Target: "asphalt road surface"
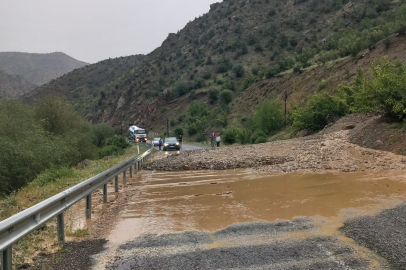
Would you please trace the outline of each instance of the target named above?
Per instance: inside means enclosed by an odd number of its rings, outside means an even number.
[[[204,149],[209,148],[209,146],[203,146],[188,144],[183,143],[181,147],[180,151],[189,151],[193,150]],[[155,149],[158,149],[158,146],[155,146]],[[174,151],[173,149],[172,151]],[[148,142],[149,144],[149,141]]]
[[[317,226],[309,219],[303,218],[288,222],[262,223],[248,223],[233,225],[226,229],[212,234],[205,232],[187,232],[175,234],[158,235],[145,235],[120,246],[118,254],[114,263],[106,268],[110,270],[139,269],[242,269],[282,269],[286,270],[311,269],[382,269],[373,267],[370,261],[362,259],[350,245],[334,237],[319,235],[310,236]]]

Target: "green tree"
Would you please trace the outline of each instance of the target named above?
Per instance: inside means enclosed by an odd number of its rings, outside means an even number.
[[[231,69],[232,69],[233,65],[230,59],[225,57],[224,57],[220,59],[218,63],[217,70],[218,73],[225,73]]]
[[[406,119],[406,67],[402,62],[398,60],[391,62],[386,58],[382,58],[380,61],[371,65],[370,72],[372,77],[365,75],[361,70],[359,72],[354,86],[349,88],[347,92],[347,99],[352,111],[357,112],[380,112],[399,121]]]
[[[292,126],[295,131],[306,130],[311,132],[315,132],[320,130],[324,128],[327,124],[348,113],[348,107],[344,99],[324,93],[318,95],[314,95],[309,99],[308,103],[298,107],[292,108],[290,112],[292,121]]]
[[[255,121],[256,127],[260,130],[262,130],[265,134],[269,135],[273,132],[278,131],[283,125],[284,117],[282,111],[282,105],[281,101],[277,99],[272,100],[263,102],[262,105],[257,108],[255,115]]]
[[[92,129],[93,135],[94,137],[93,142],[97,147],[101,147],[104,146],[107,139],[113,137],[115,133],[113,128],[109,126],[109,125],[105,123],[101,123],[101,124],[94,125]]]
[[[219,95],[219,100],[220,104],[227,105],[233,100],[234,96],[233,92],[230,90],[222,90]]]
[[[205,103],[201,101],[192,101],[189,105],[188,109],[188,113],[191,118],[196,118],[206,116],[208,113],[208,109],[206,103]]]

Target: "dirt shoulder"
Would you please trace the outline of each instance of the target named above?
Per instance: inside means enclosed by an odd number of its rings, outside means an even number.
[[[321,132],[315,135],[287,140],[254,145],[234,146],[228,146],[217,149],[212,149],[189,151],[165,155],[160,153],[153,162],[147,164],[146,169],[153,170],[219,170],[241,168],[253,168],[263,171],[293,172],[298,171],[319,172],[332,171],[347,172],[383,170],[390,169],[406,170],[406,157],[383,151],[369,149],[350,142],[365,132],[370,132],[369,126],[376,121],[378,117],[371,117],[363,115],[351,115],[326,128]]]

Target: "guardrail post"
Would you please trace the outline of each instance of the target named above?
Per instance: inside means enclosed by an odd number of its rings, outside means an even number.
[[[1,270],[12,270],[12,245],[2,252],[2,265]]]
[[[134,164],[134,172],[136,175],[137,171],[137,160]]]
[[[91,219],[91,194],[90,194],[86,196],[86,219]]]
[[[115,192],[118,192],[118,176],[116,176],[115,179]]]
[[[126,170],[124,170],[123,173],[123,183],[125,186],[126,182]]]
[[[129,171],[130,175],[130,177],[131,179],[133,175],[133,171],[132,164],[129,168],[130,173]]]
[[[107,203],[107,183],[103,185],[103,203]]]
[[[57,230],[58,240],[59,244],[63,246],[65,243],[64,223],[64,214],[63,212],[57,216]]]

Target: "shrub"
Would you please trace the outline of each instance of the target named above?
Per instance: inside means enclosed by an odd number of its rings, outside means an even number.
[[[233,144],[238,141],[237,140],[239,132],[238,128],[237,128],[234,126],[227,128],[223,130],[222,135],[223,133],[222,138],[226,144]]]
[[[38,175],[38,176],[34,181],[30,183],[30,185],[37,186],[44,186],[49,183],[54,182],[58,179],[66,177],[72,177],[74,174],[74,170],[71,168],[66,167],[63,167],[59,168],[53,168],[45,170],[45,171]]]
[[[219,95],[219,102],[224,105],[228,105],[232,101],[234,96],[232,91],[230,90],[222,90]]]
[[[351,111],[360,112],[382,112],[387,116],[395,119],[399,121],[406,119],[406,66],[398,60],[391,62],[386,58],[382,58],[379,62],[371,65],[371,72],[372,78],[370,78],[360,71],[358,74],[355,85],[350,89],[352,93],[346,99],[351,98],[352,102],[349,99],[349,104],[351,107]]]
[[[188,109],[188,113],[191,118],[195,118],[202,117],[208,114],[208,110],[207,106],[204,102],[200,101],[192,101],[189,105]]]
[[[179,127],[175,129],[174,132],[176,137],[180,137],[178,136],[183,135],[183,129]]]
[[[216,103],[219,97],[219,90],[215,89],[210,89],[208,92],[209,103],[212,104]]]
[[[217,71],[219,73],[225,73],[232,68],[233,64],[231,62],[229,58],[224,57],[218,62]]]
[[[302,106],[291,109],[292,126],[295,131],[306,130],[311,132],[315,132],[320,130],[324,128],[327,124],[335,120],[339,117],[344,116],[348,111],[348,107],[345,101],[338,97],[332,96],[326,93],[318,95],[313,95],[309,100],[307,104]]]
[[[124,153],[124,149],[119,147],[115,145],[107,145],[105,146],[97,149],[98,158],[102,158],[108,156],[115,156],[120,155]]]
[[[102,123],[100,124],[94,125],[92,128],[93,138],[94,136],[93,142],[95,146],[100,147],[104,146],[107,139],[112,137],[115,133],[114,129],[107,124],[106,123]]]
[[[267,142],[267,135],[261,130],[259,130],[251,135],[250,140],[252,144],[256,144],[263,143]]]
[[[268,135],[273,132],[277,131],[283,126],[284,116],[282,110],[282,103],[278,99],[274,99],[270,101],[265,101],[262,105],[257,108],[255,115],[255,124],[257,128],[263,132]]]
[[[207,72],[203,75],[203,79],[207,80],[211,78],[212,74],[209,72]]]
[[[124,137],[116,135],[116,136],[113,137],[108,139],[106,142],[106,146],[115,146],[119,148],[124,149],[128,148],[130,146],[128,142],[124,139]]]
[[[238,65],[236,66],[235,66],[233,70],[237,78],[240,78],[244,76],[245,72],[244,67],[242,65]]]

